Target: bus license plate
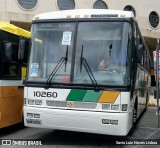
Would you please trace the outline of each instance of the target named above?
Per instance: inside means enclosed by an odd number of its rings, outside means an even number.
[[[26,119],[26,122],[29,124],[41,124],[41,120],[37,119]]]

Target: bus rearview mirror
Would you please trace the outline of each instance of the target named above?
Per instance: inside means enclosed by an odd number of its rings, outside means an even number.
[[[20,39],[18,53],[18,60],[23,60],[24,59],[25,45],[25,39]]]
[[[8,42],[4,43],[4,56],[5,54],[4,61],[7,62],[11,62],[12,60],[12,53],[13,51],[12,44],[13,43]]]
[[[136,58],[137,60],[136,59],[137,63],[141,63],[143,52],[143,45],[139,45],[137,52],[137,56]]]

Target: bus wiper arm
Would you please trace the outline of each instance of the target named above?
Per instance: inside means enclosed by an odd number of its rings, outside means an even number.
[[[65,57],[61,57],[60,61],[58,63],[53,70],[46,81],[46,85],[50,84],[51,81],[57,72],[63,64],[64,62],[65,64],[65,71],[66,73],[66,69],[68,58],[68,46],[67,44],[66,53]]]
[[[80,73],[82,70],[82,66],[83,64],[85,68],[92,83],[95,87],[95,88],[99,88],[98,84],[91,70],[90,66],[89,66],[87,61],[83,56],[83,44],[82,47],[80,61]]]

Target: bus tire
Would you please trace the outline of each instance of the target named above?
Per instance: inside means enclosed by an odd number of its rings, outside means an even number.
[[[137,117],[137,97],[134,104],[133,113],[132,126],[130,132],[129,130],[128,136],[131,136],[132,135],[136,125]]]
[[[22,127],[24,128],[25,127],[24,124],[24,116],[22,112],[21,121],[22,119],[21,126]]]
[[[137,99],[138,101],[137,97],[134,104],[133,115],[133,126],[135,126],[137,119]]]

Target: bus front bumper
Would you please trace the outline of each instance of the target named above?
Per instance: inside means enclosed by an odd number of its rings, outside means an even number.
[[[123,136],[127,135],[132,125],[132,112],[120,113],[97,112],[89,111],[71,110],[53,109],[30,107],[28,107],[24,106],[24,122],[25,126],[32,127],[44,128],[55,129],[65,130],[72,131],[77,131],[91,133],[103,134],[112,135],[118,135]]]

